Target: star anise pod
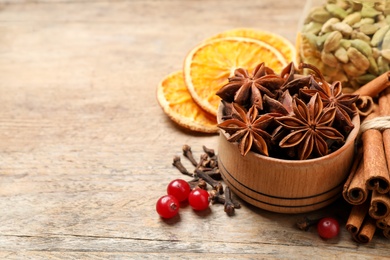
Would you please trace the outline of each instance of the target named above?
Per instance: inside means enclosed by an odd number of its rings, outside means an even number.
[[[288,90],[286,90],[279,98],[278,100],[271,98],[266,95],[264,95],[264,102],[265,108],[268,112],[268,114],[277,117],[285,116],[294,115],[292,104],[293,99],[290,94]],[[271,135],[271,140],[274,142],[280,139],[280,136],[284,136],[283,133],[290,130],[284,129],[282,125],[277,125]]]
[[[274,91],[282,86],[285,80],[279,76],[275,74],[273,70],[265,66],[263,62],[256,66],[251,75],[245,68],[239,68],[235,70],[234,76],[229,78],[229,82],[220,89],[216,94],[224,100],[228,102],[234,102],[246,108],[250,108],[252,105],[256,105],[261,111],[263,108],[263,101],[262,96],[266,94],[271,97],[275,97]]]
[[[323,156],[328,154],[328,142],[333,141],[344,141],[344,136],[334,128],[330,126],[335,117],[336,112],[335,107],[324,108],[323,103],[318,93],[315,93],[307,105],[301,100],[294,97],[293,106],[294,115],[281,117],[274,119],[284,127],[292,131],[279,142],[279,146],[283,148],[293,147],[297,147],[299,160],[303,160],[309,158],[313,153],[319,156]]]
[[[335,118],[339,125],[341,130],[342,129],[348,134],[354,127],[351,119],[355,111],[353,104],[355,104],[356,100],[358,99],[359,95],[347,94],[342,94],[342,85],[340,81],[337,81],[330,85],[325,80],[321,72],[315,66],[308,64],[303,64],[300,65],[305,68],[309,68],[315,72],[320,81],[320,83],[317,82],[314,77],[311,77],[309,85],[310,85],[310,89],[302,89],[300,90],[302,94],[310,97],[318,93],[325,107],[335,107],[336,113]]]
[[[247,111],[242,107],[236,103],[232,103],[232,118],[225,121],[219,124],[218,123],[218,127],[226,131],[230,136],[227,140],[231,142],[239,142],[238,146],[240,153],[244,156],[252,149],[261,154],[268,156],[268,143],[270,139],[270,134],[264,129],[273,121],[273,117],[270,115],[259,115],[257,107],[254,105]]]

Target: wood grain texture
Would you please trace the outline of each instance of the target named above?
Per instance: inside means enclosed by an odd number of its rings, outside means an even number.
[[[0,1],[0,213],[0,259],[166,259],[170,258],[191,259],[195,257],[234,259],[311,257],[369,259],[389,256],[389,242],[378,235],[369,245],[361,246],[354,243],[343,228],[338,241],[325,241],[319,238],[314,229],[305,232],[296,230],[294,223],[301,216],[275,214],[257,209],[246,204],[232,217],[227,216],[220,205],[213,205],[208,212],[196,213],[184,205],[179,217],[166,221],[159,218],[154,210],[156,199],[165,193],[166,184],[175,177],[182,177],[171,165],[173,155],[180,155],[182,144],[190,144],[197,157],[202,153],[202,145],[217,149],[218,136],[192,134],[174,125],[162,112],[155,98],[157,84],[166,75],[181,68],[186,53],[200,41],[224,30],[239,27],[251,27],[268,30],[281,34],[293,42],[304,3],[300,0],[280,1],[157,0],[107,1],[61,1],[20,0],[16,1]],[[335,211],[337,204],[319,213]],[[185,165],[191,170],[191,165],[184,160]]]

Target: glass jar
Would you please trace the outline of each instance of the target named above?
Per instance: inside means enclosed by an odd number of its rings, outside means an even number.
[[[301,62],[309,63],[319,68],[328,82],[341,81],[343,85],[344,92],[352,92],[383,73],[390,69],[390,0],[307,0],[305,7],[303,19],[300,26],[297,38],[297,58],[298,64]]]

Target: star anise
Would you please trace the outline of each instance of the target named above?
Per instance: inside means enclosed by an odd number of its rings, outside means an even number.
[[[353,105],[356,101],[360,95],[346,94],[342,94],[342,85],[340,81],[336,81],[331,85],[326,82],[321,72],[316,67],[309,64],[304,64],[304,63],[300,65],[305,68],[309,68],[314,71],[319,79],[320,83],[317,82],[312,76],[309,84],[311,88],[307,89],[301,89],[301,93],[310,97],[318,93],[325,107],[335,107],[336,112],[335,119],[343,130],[348,134],[354,127],[351,119],[355,111]]]
[[[328,142],[335,141],[344,141],[344,136],[334,128],[330,126],[335,117],[336,112],[335,107],[324,108],[323,103],[318,93],[315,93],[307,105],[301,100],[297,98],[293,98],[293,107],[294,115],[280,117],[274,119],[284,127],[292,131],[280,141],[279,146],[283,148],[293,147],[297,147],[299,160],[303,160],[308,158],[314,154],[321,156],[328,154]]]
[[[293,99],[290,94],[288,90],[286,90],[279,98],[278,100],[271,98],[266,95],[264,95],[264,102],[265,108],[268,112],[268,114],[277,117],[285,116],[294,115],[292,104]],[[276,141],[280,139],[279,137],[284,135],[283,133],[290,130],[285,129],[282,125],[277,125],[271,135],[271,139],[272,141]]]
[[[230,136],[227,140],[231,142],[239,142],[238,147],[240,152],[244,157],[251,149],[261,154],[268,156],[268,143],[270,139],[270,134],[264,129],[273,121],[273,117],[270,115],[259,115],[257,107],[254,105],[247,111],[242,107],[236,103],[232,103],[232,118],[225,121],[219,124],[218,123],[218,127],[226,131]]]
[[[252,75],[244,68],[239,68],[235,70],[234,76],[229,78],[229,82],[220,89],[216,94],[224,100],[228,102],[233,102],[233,101],[246,108],[250,108],[252,105],[256,105],[261,111],[263,108],[263,101],[262,96],[266,94],[271,97],[275,97],[274,91],[282,86],[285,80],[279,76],[275,74],[273,70],[263,64],[265,63],[261,63],[253,70]]]

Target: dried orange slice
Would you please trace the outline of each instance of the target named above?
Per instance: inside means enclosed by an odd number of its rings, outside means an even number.
[[[164,112],[169,116],[169,118],[181,126],[196,132],[209,133],[218,133],[217,122],[215,116],[210,115],[204,111],[194,102],[184,82],[183,73],[181,70],[167,75],[159,84],[157,90],[157,99]]]
[[[235,69],[242,67],[252,71],[259,63],[264,62],[278,74],[288,63],[281,53],[271,46],[261,41],[253,39],[241,37],[224,37],[203,42],[189,52],[185,59],[184,68],[184,78],[188,89],[195,102],[206,111],[214,115],[216,115],[220,99],[216,94],[219,89],[228,82],[228,78],[234,74]]]
[[[220,33],[207,39],[206,41],[227,37],[242,37],[254,39],[261,41],[270,45],[279,51],[285,59],[289,62],[296,62],[296,49],[294,45],[288,40],[282,36],[277,34],[266,31],[253,29],[249,28],[237,28]]]

